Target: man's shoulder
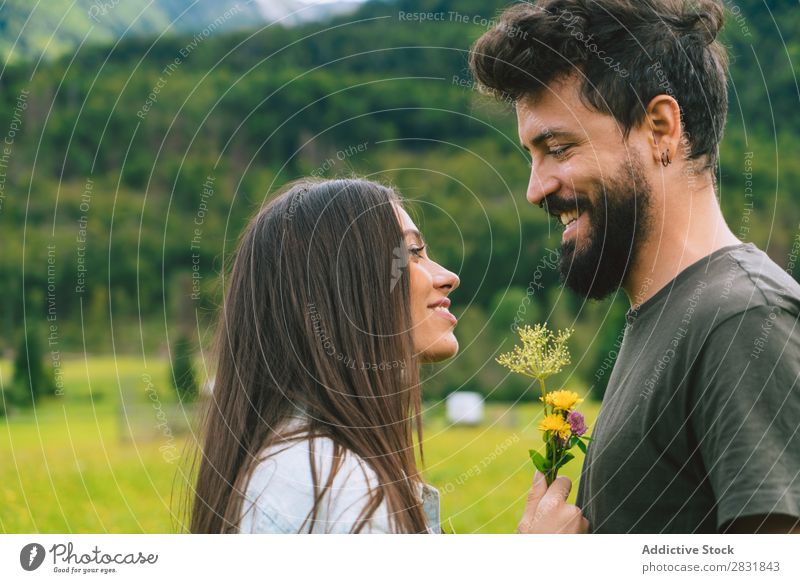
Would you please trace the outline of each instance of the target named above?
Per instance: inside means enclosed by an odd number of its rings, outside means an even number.
[[[698,319],[697,332],[701,338],[703,356],[709,366],[718,367],[715,363],[724,362],[732,373],[747,365],[751,371],[765,367],[764,375],[774,374],[773,368],[779,366],[781,371],[796,371],[796,355],[800,349],[800,284],[781,268],[763,251],[751,243],[730,249],[719,255],[714,265],[709,265],[705,296],[708,300],[703,307],[706,317]]]
[[[710,261],[702,279],[705,285],[703,294],[708,300],[703,303],[706,311],[714,312],[716,321],[721,322],[747,312],[780,311],[789,316],[797,317],[800,312],[800,284],[774,262],[768,255],[750,242],[726,250]]]

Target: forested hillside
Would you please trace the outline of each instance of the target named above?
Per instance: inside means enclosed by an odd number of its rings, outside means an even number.
[[[466,67],[467,50],[506,2],[485,1],[402,0],[368,2],[353,15],[288,29],[275,25],[200,38],[195,34],[127,38],[114,45],[91,45],[53,61],[26,61],[7,65],[0,78],[0,132],[7,141],[0,153],[0,211],[4,248],[0,261],[0,345],[12,348],[25,318],[39,322],[54,314],[64,350],[156,350],[162,348],[174,322],[182,322],[203,341],[220,300],[219,271],[246,218],[281,184],[303,175],[335,176],[355,172],[393,183],[412,200],[435,258],[460,274],[462,285],[453,298],[464,351],[456,367],[434,372],[433,390],[495,387],[505,374],[492,363],[493,354],[508,348],[514,315],[580,329],[573,349],[577,381],[588,387],[602,380],[598,374],[619,332],[626,298],[586,305],[560,288],[552,257],[561,235],[523,199],[529,169],[517,142],[513,113],[475,92]],[[795,262],[800,210],[798,84],[794,66],[800,55],[800,13],[792,2],[744,0],[731,7],[724,38],[731,55],[730,114],[721,154],[720,195],[724,212],[735,233],[767,250],[778,264],[799,276]],[[402,18],[403,13],[442,14],[441,18],[424,21]],[[494,396],[513,398],[521,386],[510,382]]]

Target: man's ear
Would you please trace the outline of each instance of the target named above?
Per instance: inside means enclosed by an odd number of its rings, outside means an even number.
[[[682,130],[679,104],[674,98],[666,94],[661,94],[654,97],[649,103],[646,109],[645,122],[650,132],[649,141],[653,162],[667,166],[677,157]]]

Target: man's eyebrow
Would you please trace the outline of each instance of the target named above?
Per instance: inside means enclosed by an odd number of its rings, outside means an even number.
[[[552,129],[545,129],[530,140],[530,144],[534,147],[538,147],[546,141],[558,138],[563,138],[574,139],[575,135],[568,130],[559,128],[554,128]],[[527,145],[523,143],[522,147],[528,151]]]

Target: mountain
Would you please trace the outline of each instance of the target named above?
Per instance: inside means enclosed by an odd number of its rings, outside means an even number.
[[[300,176],[370,176],[394,185],[409,198],[423,201],[420,227],[435,235],[437,260],[460,268],[461,294],[491,314],[510,288],[528,294],[532,267],[520,258],[540,256],[551,227],[543,217],[515,206],[529,179],[529,163],[519,150],[513,113],[475,92],[467,66],[467,50],[508,0],[401,0],[364,2],[356,13],[326,21],[217,32],[248,18],[257,23],[293,14],[289,2],[248,5],[259,13],[238,13],[221,23],[225,0],[216,5],[185,0],[147,10],[152,36],[126,34],[120,41],[64,51],[60,58],[14,63],[0,72],[0,139],[11,140],[0,153],[0,225],[4,244],[0,259],[0,351],[10,344],[38,304],[40,315],[47,315],[49,299],[32,297],[24,313],[21,300],[29,290],[47,290],[53,279],[58,292],[59,330],[72,324],[70,350],[106,350],[110,342],[101,323],[113,304],[115,322],[128,317],[155,326],[180,292],[186,273],[203,273],[201,309],[212,315],[219,305],[217,273],[242,227],[271,191]],[[800,170],[793,157],[800,148],[796,58],[800,53],[800,12],[777,0],[738,0],[739,14],[730,18],[722,36],[731,56],[730,113],[720,152],[719,197],[731,227],[799,278]],[[202,265],[196,267],[192,246],[202,220]],[[74,9],[64,20],[55,39],[80,44],[60,32],[74,25]],[[558,272],[549,268],[540,283],[557,292]],[[400,18],[400,12],[447,16],[420,22]],[[75,240],[78,227],[90,242],[78,257]],[[466,337],[476,336],[482,329],[478,316],[465,328]],[[97,21],[120,17],[127,4],[120,3]],[[513,319],[521,302],[512,299],[501,322]],[[476,353],[476,371],[491,349],[485,344]],[[564,324],[582,307],[576,303],[563,310]],[[90,338],[85,340],[79,315],[86,310]],[[602,352],[584,359],[590,369],[606,355]],[[174,25],[163,37],[156,17]],[[49,246],[60,253],[51,273]],[[556,300],[542,296],[530,306]],[[216,185],[209,199],[209,175]],[[75,268],[91,265],[88,276]],[[37,9],[31,20],[46,19]],[[526,318],[546,317],[528,310]],[[48,44],[40,39],[36,55]]]
[[[255,5],[266,22],[279,22],[284,26],[292,26],[310,22],[327,20],[334,17],[346,15],[354,12],[361,6],[361,2],[353,1],[345,1],[322,4],[310,4],[295,0],[255,0]]]
[[[31,0],[5,0],[0,6],[0,54],[4,63],[53,58],[72,51],[84,44],[110,44],[124,37],[155,37],[164,34],[200,34],[207,36],[279,21],[284,27],[327,19],[355,11],[360,4],[351,0],[312,6],[296,0],[54,0],[32,2]]]

